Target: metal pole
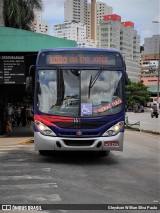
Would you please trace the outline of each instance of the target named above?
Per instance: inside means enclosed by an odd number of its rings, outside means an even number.
[[[158,39],[159,50],[158,55],[159,53],[158,62],[158,68],[157,73],[158,71],[157,75],[158,73],[157,78],[157,99],[158,107],[160,107],[160,102],[159,98],[160,100],[159,88],[160,74],[160,39]],[[152,23],[158,23],[159,25],[160,22],[158,21],[152,21]]]
[[[160,107],[160,102],[159,97],[160,99],[159,88],[160,74],[160,38],[159,40],[159,55],[158,68],[158,72],[157,85],[157,99],[158,107]]]

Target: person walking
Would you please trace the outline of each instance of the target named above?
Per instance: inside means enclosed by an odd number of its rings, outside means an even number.
[[[30,105],[28,105],[28,107],[26,109],[26,121],[28,126],[32,125],[31,124],[31,121],[33,121],[33,111]]]
[[[26,125],[26,106],[22,106],[21,111],[21,116],[22,126],[25,127]]]

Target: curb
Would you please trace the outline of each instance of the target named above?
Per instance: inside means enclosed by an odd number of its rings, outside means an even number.
[[[125,127],[126,129],[136,131],[148,133],[153,134],[160,135],[160,132],[153,131],[149,130],[142,129],[129,127]]]
[[[141,132],[144,132],[152,134],[160,135],[160,132],[153,131],[149,130],[140,129]]]
[[[0,138],[4,138],[8,136],[6,134],[4,135],[0,135]]]
[[[34,138],[29,138],[29,139],[19,142],[19,144],[25,144],[34,143]]]

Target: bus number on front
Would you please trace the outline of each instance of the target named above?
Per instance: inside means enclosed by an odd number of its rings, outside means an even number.
[[[48,64],[59,64],[64,65],[69,64],[67,65],[78,64],[108,64],[109,62],[108,57],[97,56],[93,57],[79,56],[81,57],[73,56],[63,56],[57,55],[59,56],[49,56],[48,59]]]

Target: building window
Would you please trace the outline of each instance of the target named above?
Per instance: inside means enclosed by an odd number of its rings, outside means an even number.
[[[148,82],[157,82],[157,80],[148,80]]]

